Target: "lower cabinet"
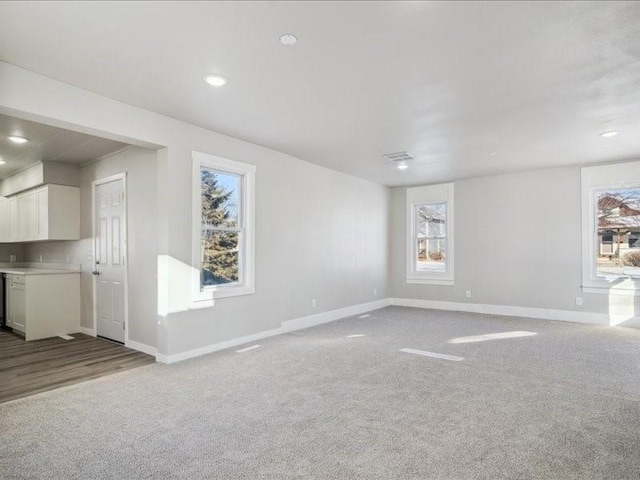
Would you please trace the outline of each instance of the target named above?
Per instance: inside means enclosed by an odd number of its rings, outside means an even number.
[[[5,323],[15,331],[24,335],[26,340],[33,340],[80,332],[80,273],[65,273],[63,274],[6,274],[6,290],[5,295],[7,318]]]
[[[25,285],[25,275],[19,275],[9,274],[7,279],[6,286],[7,290],[6,294],[7,308],[7,325],[11,327],[15,331],[25,334],[26,324],[26,308]]]

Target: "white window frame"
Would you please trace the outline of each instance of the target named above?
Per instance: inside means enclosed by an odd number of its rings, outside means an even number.
[[[205,302],[213,299],[252,294],[255,293],[255,178],[256,166],[235,161],[209,154],[192,151],[193,167],[192,202],[193,250],[192,295],[194,302]],[[240,193],[241,209],[240,219],[243,233],[240,237],[242,242],[239,260],[239,281],[232,284],[201,287],[201,274],[202,265],[201,256],[202,215],[201,210],[201,166],[225,173],[240,175],[242,184]]]
[[[597,230],[596,217],[597,207],[595,199],[596,192],[609,189],[640,188],[640,162],[630,162],[628,163],[603,165],[592,167],[582,167],[581,172],[582,235],[582,290],[586,293],[636,295],[640,297],[640,279],[626,277],[602,276],[597,276],[597,258],[596,254],[597,238]]]
[[[422,284],[454,286],[454,183],[444,184],[407,188],[406,195],[406,284]],[[416,227],[415,210],[417,206],[427,204],[440,204],[445,202],[447,214],[447,225],[446,229],[447,253],[444,272],[420,271],[416,269],[416,256],[415,247]]]

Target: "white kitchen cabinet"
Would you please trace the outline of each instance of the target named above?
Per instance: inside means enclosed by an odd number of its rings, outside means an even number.
[[[15,242],[19,241],[20,231],[20,225],[18,207],[18,198],[16,197],[9,198],[10,208],[10,236],[11,242]]]
[[[48,274],[7,274],[5,301],[7,315],[6,324],[15,331],[24,335],[26,340],[33,340],[80,332],[80,273],[66,273]]]
[[[80,171],[76,166],[72,165],[61,164],[53,162],[40,162],[7,178],[0,182],[0,196],[8,197],[24,191],[33,189],[46,184],[53,184],[75,186],[79,186],[80,182]]]
[[[23,242],[54,240],[78,240],[80,236],[80,203],[79,188],[52,184],[29,190],[9,198],[9,206],[8,210],[10,233],[9,240],[3,240],[0,235],[0,241]],[[0,215],[4,214],[0,206]]]
[[[36,191],[27,191],[17,197],[18,201],[19,229],[19,233],[18,237],[20,241],[33,241],[38,240],[38,208]]]
[[[25,279],[24,275],[18,275],[8,274],[6,283],[7,287],[6,297],[7,305],[7,326],[10,326],[15,331],[25,334],[26,330],[26,307],[25,284]]]
[[[12,241],[11,230],[11,219],[10,200],[4,197],[0,197],[0,243],[10,242]]]
[[[37,189],[39,224],[38,240],[80,240],[80,199],[79,188],[70,186],[56,185],[50,184]]]
[[[49,238],[49,222],[50,218],[49,209],[49,201],[50,189],[48,188],[38,188],[36,191],[38,222],[37,228],[38,230],[38,236],[44,239]]]

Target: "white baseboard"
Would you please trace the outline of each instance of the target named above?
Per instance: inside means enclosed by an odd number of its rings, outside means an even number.
[[[156,348],[136,341],[129,340],[125,342],[125,346],[132,349],[154,356],[156,356],[157,350]],[[95,337],[98,335],[95,329],[84,327],[80,327],[80,333]]]
[[[89,328],[85,327],[80,327],[80,333],[82,333],[91,336],[96,337],[96,330],[94,329]]]
[[[389,299],[382,299],[377,301],[356,305],[295,319],[283,322],[279,328],[258,333],[234,339],[171,355],[156,354],[156,361],[163,363],[173,363],[241,345],[281,334],[303,329],[337,320],[343,318],[356,315],[388,306],[390,304]]]
[[[552,309],[511,306],[440,301],[400,298],[390,298],[391,305],[432,309],[467,312],[541,319],[596,325],[617,325],[637,328],[640,324],[640,317],[633,317],[623,320],[612,319],[609,314],[603,313],[586,312]]]
[[[283,333],[280,328],[278,328],[230,340],[175,354],[169,355],[159,354],[155,355],[158,362],[170,364],[211,353],[252,342]]]
[[[157,352],[157,348],[142,343],[130,340],[125,341],[125,346],[132,349],[148,354],[152,356],[156,356]]]
[[[249,343],[277,335],[307,328],[386,307],[390,305],[453,311],[531,318],[596,325],[615,325],[640,328],[640,317],[634,317],[621,321],[613,321],[608,314],[565,310],[455,302],[400,298],[388,298],[352,306],[286,321],[282,323],[280,328],[266,331],[187,351],[169,355],[156,354],[156,361],[163,363],[173,363]],[[152,351],[140,350],[148,354]]]
[[[391,305],[389,299],[382,299],[380,300],[356,305],[312,315],[283,322],[280,330],[284,333],[303,329],[337,320],[343,318],[352,316],[378,309]]]

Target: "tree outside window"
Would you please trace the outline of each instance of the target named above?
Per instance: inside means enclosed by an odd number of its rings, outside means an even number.
[[[239,201],[241,194],[242,176],[205,167],[201,167],[201,221],[202,225],[201,246],[201,287],[233,284],[241,281],[241,257],[243,229],[242,224],[242,209]]]

